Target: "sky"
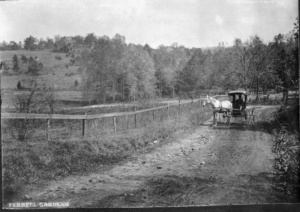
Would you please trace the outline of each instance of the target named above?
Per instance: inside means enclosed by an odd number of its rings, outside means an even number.
[[[112,37],[118,33],[126,37],[126,43],[131,43],[144,45],[149,44],[152,48],[156,48],[160,45],[170,45],[176,43],[190,48],[209,47],[216,46],[222,41],[232,46],[234,38],[240,38],[244,41],[254,35],[258,35],[265,42],[271,41],[278,33],[286,34],[291,30],[298,14],[298,0],[292,0],[29,0],[7,1],[0,0],[0,42],[5,41],[22,41],[30,35],[39,38],[52,38],[56,35],[65,36],[73,36],[78,35],[85,36],[89,33],[93,33],[98,36],[106,35]]]

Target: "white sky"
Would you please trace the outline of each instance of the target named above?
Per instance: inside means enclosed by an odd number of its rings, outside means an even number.
[[[222,41],[232,45],[234,38],[246,39],[255,34],[259,35],[265,42],[272,40],[279,33],[285,34],[291,30],[298,14],[298,0],[20,0],[18,1],[0,1],[0,41],[22,41],[30,35],[39,38],[54,37],[54,35],[69,36],[79,35],[84,36],[92,32],[99,36],[107,35],[111,37],[118,33],[126,37],[126,43],[144,44],[148,43],[151,47],[156,48],[161,44],[170,45],[175,42],[186,47],[200,47],[215,46]]]

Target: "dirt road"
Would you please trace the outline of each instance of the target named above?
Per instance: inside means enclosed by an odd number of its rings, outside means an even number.
[[[237,120],[230,126],[221,123],[216,129],[211,128],[211,118],[193,132],[180,132],[165,141],[158,141],[151,144],[157,146],[154,151],[146,153],[137,153],[127,161],[105,170],[101,170],[96,173],[85,176],[69,177],[61,181],[53,182],[45,188],[26,193],[36,201],[70,201],[70,207],[132,207],[155,206],[213,205],[264,203],[277,202],[277,197],[272,188],[272,162],[273,158],[271,152],[271,135],[254,126],[245,125]],[[260,116],[265,115],[273,109],[269,107],[261,107],[255,111]]]

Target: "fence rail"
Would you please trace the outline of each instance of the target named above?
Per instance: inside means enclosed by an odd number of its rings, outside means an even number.
[[[180,101],[176,103],[168,103],[168,105],[148,109],[131,111],[132,112],[120,112],[104,114],[93,114],[77,115],[55,114],[45,114],[23,113],[1,113],[1,119],[38,119],[47,120],[46,135],[48,141],[50,137],[51,120],[82,120],[82,134],[83,138],[86,134],[87,129],[87,120],[94,120],[104,118],[113,118],[113,124],[114,132],[118,131],[117,130],[117,123],[116,118],[118,117],[125,116],[128,121],[128,116],[134,116],[134,125],[137,129],[137,114],[140,114],[148,112],[153,111],[153,121],[155,117],[154,112],[158,110],[162,110],[166,109],[166,117],[169,118],[169,111],[171,106],[178,106],[178,113],[180,116],[182,105],[187,104],[191,104],[199,102],[201,105],[201,100],[204,99],[200,97],[199,99],[192,100],[188,100]],[[160,119],[162,120],[163,118],[161,115]]]
[[[122,112],[103,114],[98,114],[80,115],[76,115],[56,114],[45,114],[25,113],[1,113],[1,119],[59,119],[80,120],[85,119],[87,120],[92,119],[105,118],[123,116],[131,115],[162,109],[167,108],[170,106],[186,104],[196,102],[202,100],[200,99],[196,99],[198,100],[191,101],[187,101],[176,103],[168,104],[167,106],[163,106],[154,108],[146,109],[137,111],[127,112]]]

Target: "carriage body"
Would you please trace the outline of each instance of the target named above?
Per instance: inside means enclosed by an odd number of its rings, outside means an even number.
[[[245,117],[246,120],[247,118],[247,114],[246,109],[247,105],[248,95],[246,91],[240,90],[236,90],[234,91],[230,91],[228,94],[230,100],[232,104],[232,109],[233,107],[231,114],[232,117]]]

